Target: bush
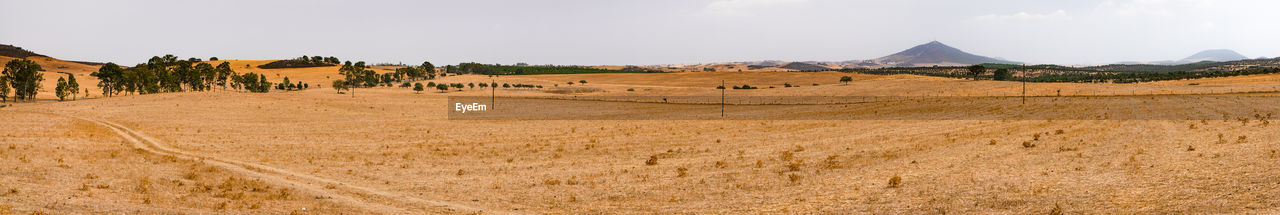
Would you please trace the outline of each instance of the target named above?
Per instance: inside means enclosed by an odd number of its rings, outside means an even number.
[[[888,183],[888,187],[891,188],[896,188],[900,186],[901,184],[901,177],[897,175],[896,175],[889,179]]]
[[[658,161],[658,156],[656,155],[651,155],[649,159],[645,161],[645,164],[648,165],[653,166],[651,165],[656,165]]]

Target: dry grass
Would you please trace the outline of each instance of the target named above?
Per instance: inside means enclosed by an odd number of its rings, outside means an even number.
[[[1068,207],[1071,213],[1275,213],[1278,171],[1274,170],[1280,134],[1256,116],[1242,125],[1239,120],[1084,120],[683,120],[498,120],[448,121],[442,106],[451,95],[488,95],[478,91],[418,94],[399,88],[358,89],[356,98],[324,89],[262,94],[216,92],[145,95],[73,102],[24,104],[0,110],[4,138],[0,140],[0,190],[0,201],[17,213],[111,213],[118,210],[145,213],[292,213],[306,207],[308,213],[368,214],[329,196],[209,166],[199,161],[156,155],[133,149],[107,129],[63,117],[26,112],[43,111],[107,119],[155,137],[177,149],[215,157],[264,165],[333,180],[315,185],[338,193],[353,185],[406,197],[461,204],[481,208],[529,213],[816,213],[917,214],[921,213],[1000,214],[1046,213]],[[1012,83],[965,81],[912,76],[857,76],[848,86],[836,82],[843,73],[692,73],[688,74],[616,74],[517,76],[499,83],[560,83],[585,79],[601,91],[581,95],[715,95],[719,79],[762,87],[749,95],[929,95],[943,92],[963,95],[1014,92]],[[1034,87],[1059,86],[1066,95],[1128,90],[1197,92],[1206,89],[1242,89],[1269,86],[1257,78],[1198,80],[1199,86],[1161,84],[1029,84]],[[1135,111],[1196,111],[1198,104],[1180,104]],[[292,79],[324,79],[311,71],[280,71]],[[499,95],[556,96],[549,92],[504,90]],[[818,86],[764,89],[772,83],[823,83]],[[452,76],[436,82],[477,82],[488,77]],[[1243,107],[1273,105],[1240,98],[1226,101]],[[997,108],[1015,109],[1015,105],[943,112],[956,115]],[[1179,98],[1135,98],[1135,102],[1178,102]],[[400,204],[409,213],[431,211],[420,206]],[[866,109],[818,110],[855,113]],[[1081,103],[1063,102],[1057,106],[1072,107]],[[1060,107],[1044,107],[1048,115]],[[1236,109],[1212,110],[1235,114]]]

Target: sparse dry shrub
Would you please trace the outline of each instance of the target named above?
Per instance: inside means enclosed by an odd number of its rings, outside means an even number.
[[[1054,208],[1052,208],[1048,214],[1051,215],[1063,215],[1064,213],[1064,212],[1060,205],[1056,203],[1055,202]]]
[[[798,160],[788,163],[787,167],[787,171],[800,171],[803,166],[803,160]]]
[[[722,161],[716,161],[714,165],[717,168],[726,168],[728,166],[726,162]]]
[[[1039,141],[1041,136],[1041,134],[1039,133],[1037,133],[1033,135],[1033,141]]]
[[[548,185],[558,185],[562,182],[560,180],[556,179],[546,179],[548,180],[544,180],[543,184]]]
[[[1241,135],[1243,136],[1239,136],[1237,140],[1237,143],[1246,143],[1248,142],[1247,137],[1248,136]]]
[[[1059,152],[1063,152],[1076,151],[1079,149],[1074,147],[1060,146],[1059,148]]]
[[[149,192],[151,188],[152,184],[149,179],[150,178],[144,177],[139,179],[138,180],[136,189],[136,192],[144,194]]]
[[[462,169],[459,169],[456,173],[457,176],[461,176],[467,173]]]
[[[997,141],[995,140],[990,140],[989,143],[989,145],[997,145]]]
[[[794,153],[791,151],[782,151],[779,157],[779,160],[784,161],[791,161],[793,158],[794,160]]]
[[[888,183],[888,187],[891,188],[896,188],[900,186],[901,184],[901,177],[897,175],[894,175],[893,177],[889,179]]]
[[[688,175],[688,172],[687,174],[688,169],[684,167],[678,167],[676,171],[677,173],[677,177],[684,177]]]
[[[1035,144],[1030,141],[1024,141],[1022,144],[1023,147],[1026,148],[1032,148],[1036,146]]]
[[[1187,150],[1188,151],[1194,151],[1196,150],[1194,146],[1190,145],[1188,145]]]
[[[798,184],[802,178],[803,177],[797,174],[793,173],[792,174],[788,174],[788,176],[787,176],[790,183],[794,184]]]
[[[840,163],[839,162],[839,155],[829,155],[823,162],[823,168],[828,169],[837,169],[842,167]]]
[[[755,167],[758,168],[763,168],[764,164],[762,160],[757,160],[756,164],[755,162]]]
[[[649,159],[645,161],[645,164],[648,165],[652,166],[653,165],[657,165],[658,163],[658,156],[656,155],[651,155]]]
[[[1064,134],[1064,130],[1060,129],[1056,129],[1058,130],[1055,130],[1054,134]]]

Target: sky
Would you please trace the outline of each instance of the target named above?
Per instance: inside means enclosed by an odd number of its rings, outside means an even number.
[[[836,61],[873,59],[935,40],[974,54],[1032,63],[1079,64],[1103,64],[1124,61],[1178,60],[1205,49],[1231,49],[1251,58],[1280,56],[1280,30],[1273,21],[1280,20],[1280,1],[1260,0],[976,0],[972,1],[922,0],[465,0],[445,1],[417,0],[277,0],[162,1],[134,0],[101,1],[40,0],[0,0],[0,44],[10,44],[60,59],[135,64],[155,55],[174,54],[183,57],[234,59],[283,59],[306,55],[334,56],[346,60],[386,63],[420,64],[424,59],[437,65],[469,62],[511,64],[518,63],[570,65],[646,65],[768,60],[803,61]]]

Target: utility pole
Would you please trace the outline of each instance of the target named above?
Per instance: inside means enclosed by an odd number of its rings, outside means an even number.
[[[1027,72],[1025,68],[1025,64],[1022,64],[1023,76],[1022,81],[1021,81],[1023,86],[1022,87],[1022,104],[1025,105],[1026,99],[1026,82],[1025,80],[1027,76]]]
[[[722,85],[720,85],[720,87],[722,91],[722,96],[721,107],[722,105],[721,113],[722,119],[725,115],[724,111],[725,105],[725,86],[724,88],[725,83],[723,79],[722,81]]]

